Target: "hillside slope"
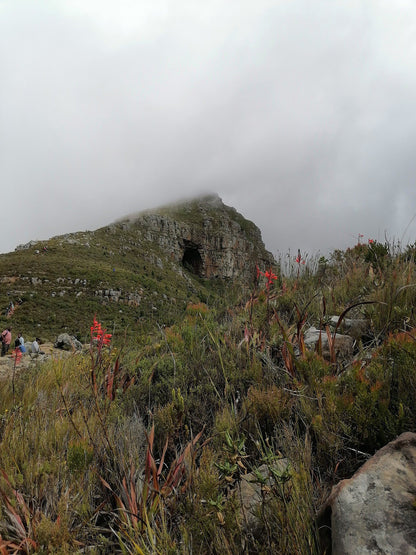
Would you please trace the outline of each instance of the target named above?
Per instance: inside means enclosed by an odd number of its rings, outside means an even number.
[[[24,301],[9,321],[34,313],[47,327],[53,309],[65,323],[89,329],[93,309],[98,308],[95,337],[87,352],[55,353],[47,357],[5,356],[9,370],[0,381],[0,537],[5,552],[68,553],[179,553],[183,554],[312,553],[341,552],[331,532],[341,520],[324,507],[334,484],[351,477],[375,452],[404,432],[416,431],[416,250],[414,245],[396,253],[391,246],[373,241],[333,253],[330,260],[320,259],[316,272],[300,262],[291,276],[265,269],[263,260],[247,288],[236,277],[207,279],[206,273],[238,268],[238,262],[229,258],[226,235],[215,258],[210,256],[199,221],[190,229],[184,218],[209,209],[196,202],[174,219],[171,212],[162,220],[171,232],[156,237],[153,226],[162,214],[136,216],[95,232],[53,239],[44,253],[39,245],[9,255],[5,285],[13,291],[26,286]],[[360,504],[370,511],[374,544],[396,536],[400,545],[388,553],[410,552],[402,548],[403,528],[397,516],[410,515],[409,535],[413,551],[414,483],[397,473],[397,465],[383,461],[383,475],[398,477],[398,482],[383,489],[392,500],[404,489],[406,498],[384,517],[378,507],[372,478],[368,490],[357,489]],[[116,340],[104,345],[100,323],[107,327],[116,323]],[[128,334],[128,343],[120,349],[121,330]],[[133,323],[123,329],[117,317]],[[124,299],[137,290],[140,299]],[[363,532],[363,540],[367,546],[369,533]],[[357,519],[360,529],[363,519],[361,511]]]
[[[84,339],[94,314],[98,315],[108,328],[134,336],[136,330],[148,329],[153,323],[170,324],[182,315],[187,303],[219,299],[223,289],[250,283],[255,272],[255,265],[269,266],[274,263],[272,255],[266,251],[258,228],[233,209],[224,205],[216,195],[191,200],[172,206],[131,216],[95,231],[78,232],[20,246],[14,252],[0,256],[0,288],[1,326],[11,325],[30,338],[35,335],[51,340],[63,330]],[[11,300],[16,308],[12,316],[6,318],[5,311]]]

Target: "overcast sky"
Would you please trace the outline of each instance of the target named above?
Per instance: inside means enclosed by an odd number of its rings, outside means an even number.
[[[0,252],[12,251],[17,244],[65,233],[99,228],[127,214],[212,191],[260,227],[266,246],[273,254],[299,249],[311,254],[354,245],[360,232],[366,239],[416,241],[416,2],[412,0],[188,0],[0,0],[0,149],[1,219]]]

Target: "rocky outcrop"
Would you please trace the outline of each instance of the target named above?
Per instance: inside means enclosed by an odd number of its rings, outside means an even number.
[[[15,251],[23,250],[27,250],[32,248],[38,244],[40,242],[32,240],[27,243],[18,245],[15,249]]]
[[[255,274],[256,264],[264,268],[272,266],[275,262],[272,255],[265,249],[259,229],[232,208],[225,206],[217,195],[197,199],[168,209],[155,210],[130,217],[122,222],[125,226],[136,226],[141,232],[141,238],[159,246],[170,261],[180,264],[193,273],[204,278],[222,278],[250,280]]]
[[[58,336],[54,344],[55,348],[64,350],[69,351],[82,351],[82,344],[74,337],[66,333],[63,333]]]
[[[100,298],[104,301],[108,301],[121,304],[126,304],[129,306],[139,306],[141,301],[141,294],[144,292],[142,291],[140,295],[137,291],[132,293],[128,292],[124,292],[120,289],[116,290],[112,289],[107,289],[103,290],[101,289],[95,291],[95,296]]]
[[[322,356],[329,361],[330,357],[330,350],[328,336],[326,330],[320,330],[314,327],[310,327],[304,334],[304,341],[307,348],[312,350],[316,348],[317,343],[321,340],[322,350]],[[351,336],[337,333],[334,339],[334,347],[336,358],[344,360],[350,358],[353,353],[353,346],[354,340]]]
[[[380,450],[358,470],[351,479],[342,481],[334,488],[321,513],[319,525],[323,535],[326,530],[331,530],[331,540],[326,553],[330,553],[331,546],[333,555],[408,554],[416,554],[416,434],[408,432],[403,434]]]
[[[339,331],[346,334],[350,336],[355,340],[359,340],[369,333],[369,324],[368,320],[360,318],[343,318],[339,326]],[[339,318],[338,316],[332,316],[330,320],[330,326],[335,329],[338,326]]]
[[[250,531],[250,534],[255,535],[257,529],[261,523],[261,506],[269,501],[270,497],[267,493],[276,480],[276,476],[282,476],[283,479],[288,474],[290,465],[288,459],[284,458],[274,462],[273,469],[264,464],[255,471],[242,476],[239,486],[239,494],[240,508],[237,517],[241,525],[245,528]]]
[[[371,336],[368,320],[357,318],[341,318],[341,322],[339,316],[332,316],[328,322],[328,326],[319,329],[313,326],[307,329],[304,334],[304,338],[305,346],[311,350],[315,350],[320,340],[321,343],[322,356],[329,361],[331,357],[331,351],[328,336],[329,332],[336,359],[345,361],[349,359],[353,356],[354,346],[356,342],[363,341]]]

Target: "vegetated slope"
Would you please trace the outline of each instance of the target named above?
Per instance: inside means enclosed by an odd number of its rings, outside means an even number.
[[[127,218],[97,230],[69,234],[20,247],[14,252],[0,256],[0,301],[2,325],[10,324],[28,336],[36,335],[51,340],[64,331],[83,339],[95,313],[109,329],[131,336],[158,323],[166,325],[180,318],[189,302],[220,300],[222,291],[230,285],[246,284],[254,274],[255,264],[261,259],[273,263],[273,257],[265,250],[258,228],[231,208],[224,205],[217,196],[209,196]],[[16,308],[12,316],[6,319],[5,311],[11,300]]]
[[[283,277],[261,265],[250,290],[240,289],[239,304],[225,292],[221,307],[211,291],[207,302],[189,303],[174,323],[159,330],[156,338],[141,334],[141,344],[121,350],[114,346],[91,345],[93,357],[76,354],[66,359],[51,360],[23,370],[1,383],[0,424],[0,533],[5,550],[20,544],[22,552],[71,553],[85,548],[94,553],[205,553],[209,554],[262,553],[329,553],[320,542],[316,515],[333,484],[352,473],[379,448],[403,431],[415,430],[416,360],[416,280],[415,247],[396,255],[386,246],[374,242],[334,253],[330,260],[320,259],[317,273],[300,264],[292,276]],[[342,315],[349,307],[348,317],[365,323],[347,357],[333,348],[327,357],[323,354],[322,337],[334,338],[328,326],[332,315]],[[321,341],[306,348],[306,329],[310,326],[322,327]],[[198,288],[201,279],[189,273],[190,287]],[[117,236],[117,225],[102,236]],[[112,265],[101,266],[112,276]]]

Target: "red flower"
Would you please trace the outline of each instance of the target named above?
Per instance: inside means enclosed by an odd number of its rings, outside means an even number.
[[[267,286],[267,290],[271,284],[272,284],[274,280],[277,280],[277,275],[272,272],[271,267],[270,270],[265,272],[261,272],[258,267],[259,266],[256,266],[257,272],[257,278],[261,275],[262,275],[267,278],[266,288]]]
[[[372,239],[368,239],[368,242],[370,245],[374,243],[374,240]]]
[[[277,275],[276,275],[270,270],[265,272],[264,275],[268,281],[269,284],[271,284],[273,280],[277,280]]]
[[[94,315],[93,324],[90,329],[91,331],[91,341],[92,341],[96,340],[99,344],[102,343],[102,344],[109,345],[111,341],[112,334],[104,333],[106,332],[105,328],[103,331],[100,321],[99,323]]]
[[[305,260],[302,257],[300,253],[301,252],[298,252],[298,256],[296,258],[296,263],[301,264],[305,264]]]
[[[301,253],[299,248],[298,250],[298,254],[296,258],[296,263],[301,264],[305,264],[305,260],[302,258]]]
[[[266,271],[263,275],[266,277],[267,281],[267,282],[266,286],[268,290],[271,284],[272,284],[274,280],[277,280],[277,275],[274,274],[270,268],[270,271]]]
[[[15,365],[17,365],[19,364],[22,357],[22,351],[19,349],[21,348],[15,348],[12,353],[12,357],[14,357],[15,361]]]

